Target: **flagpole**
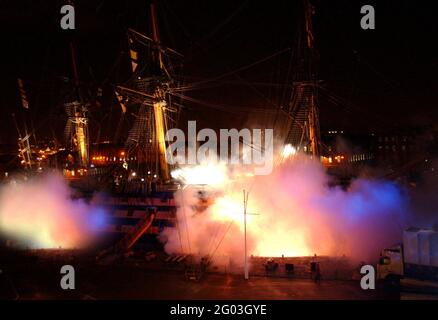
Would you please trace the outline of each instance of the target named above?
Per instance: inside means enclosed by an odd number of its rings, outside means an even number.
[[[244,274],[245,280],[248,280],[249,278],[249,274],[247,258],[247,230],[246,221],[247,209],[248,193],[245,192],[245,190],[243,190],[244,202],[244,256],[245,254],[244,261]]]

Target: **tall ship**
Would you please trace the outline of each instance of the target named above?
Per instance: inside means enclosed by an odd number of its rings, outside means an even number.
[[[143,34],[133,29],[128,29],[126,36],[131,74],[127,80],[110,86],[121,111],[112,139],[104,141],[90,135],[90,116],[97,101],[102,94],[102,88],[94,88],[80,80],[78,57],[74,39],[70,40],[69,47],[71,59],[72,79],[68,81],[68,88],[64,97],[63,107],[67,120],[64,130],[65,143],[52,154],[47,154],[47,169],[60,171],[74,191],[74,197],[85,199],[105,209],[108,214],[108,223],[103,230],[115,245],[118,251],[128,250],[137,243],[153,243],[158,244],[157,237],[165,227],[173,226],[176,219],[176,206],[173,196],[179,185],[171,179],[169,162],[166,155],[165,133],[168,129],[177,126],[180,109],[170,98],[169,91],[181,85],[181,75],[184,57],[178,52],[163,45],[160,38],[157,14],[157,0],[151,0],[149,7],[150,35]],[[30,148],[25,144],[30,142],[20,137],[21,156],[28,169],[32,169]],[[126,139],[123,138],[122,130],[129,125]]]
[[[104,231],[117,240],[115,246],[120,251],[127,250],[144,239],[156,242],[157,236],[167,227],[175,226],[177,206],[173,195],[180,186],[171,176],[172,167],[166,152],[165,132],[170,128],[177,127],[180,114],[180,106],[172,92],[178,92],[182,85],[183,56],[175,50],[167,47],[161,42],[157,13],[157,0],[151,0],[149,7],[150,34],[147,35],[130,28],[126,32],[130,71],[130,76],[125,81],[116,83],[111,86],[114,98],[120,106],[120,117],[114,127],[112,139],[103,142],[97,137],[90,138],[90,114],[103,90],[99,87],[93,88],[81,81],[76,46],[73,38],[69,43],[72,75],[64,96],[63,107],[67,120],[64,130],[64,144],[55,152],[43,153],[50,169],[59,170],[75,191],[75,196],[93,201],[105,208],[111,218]],[[302,0],[303,14],[298,26],[294,52],[296,62],[290,101],[287,108],[279,111],[284,114],[286,121],[280,129],[285,146],[318,158],[321,153],[317,92],[319,84],[317,77],[316,55],[312,26],[313,7],[308,0]],[[35,162],[29,142],[31,136],[26,129],[25,135],[19,132],[20,154],[23,164],[28,170],[41,169],[40,164]],[[128,122],[129,128],[125,140],[122,131]],[[95,193],[102,193],[102,197],[94,198]]]

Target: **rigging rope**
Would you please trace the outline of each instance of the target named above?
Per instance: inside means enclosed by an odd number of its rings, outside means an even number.
[[[223,74],[210,79],[208,79],[187,85],[188,86],[178,88],[178,90],[190,90],[191,88],[195,88],[200,85],[203,84],[215,81],[234,74],[241,71],[248,69],[256,65],[264,62],[273,58],[290,50],[290,48],[286,48],[284,49],[279,51],[275,53],[263,58],[248,65],[243,66],[237,69]],[[174,91],[176,91],[175,88]]]
[[[251,113],[272,113],[276,111],[276,110],[271,109],[259,108],[239,108],[234,110],[230,110],[230,106],[227,106],[215,104],[210,103],[184,95],[176,93],[172,93],[170,94],[174,96],[194,103],[200,105],[225,112],[236,114],[240,114],[242,113],[246,114]]]

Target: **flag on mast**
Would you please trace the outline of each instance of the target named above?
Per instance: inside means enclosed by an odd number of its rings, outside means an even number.
[[[138,64],[138,52],[135,50],[134,45],[134,41],[129,35],[128,39],[129,39],[130,50],[130,54],[132,71],[135,72],[137,68]]]
[[[126,105],[124,101],[125,100],[124,97],[115,91],[115,94],[120,105],[122,110],[122,113],[126,113],[127,110]]]

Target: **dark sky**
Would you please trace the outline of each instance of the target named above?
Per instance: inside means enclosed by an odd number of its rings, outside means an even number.
[[[347,130],[385,130],[404,125],[437,124],[438,83],[436,75],[438,68],[438,21],[433,1],[395,0],[366,1],[350,0],[313,0],[316,12],[314,19],[314,32],[320,57],[319,76],[328,92],[344,102],[340,105],[335,105],[322,95],[320,99],[322,128],[341,128]],[[149,35],[148,0],[137,1],[81,0],[76,2],[76,30],[70,33],[59,28],[60,8],[66,2],[55,0],[5,0],[0,2],[1,52],[0,143],[15,142],[16,136],[11,114],[16,113],[21,125],[24,111],[20,107],[16,78],[21,77],[25,84],[31,108],[23,116],[33,120],[37,136],[44,137],[54,134],[60,137],[64,123],[59,97],[61,78],[72,76],[67,41],[74,37],[78,50],[81,80],[96,86],[105,84],[105,97],[99,110],[94,110],[91,124],[101,128],[102,136],[109,135],[115,130],[110,119],[117,118],[118,107],[109,89],[112,84],[121,83],[125,80],[129,66],[126,53],[121,55],[122,51],[127,51],[126,30],[129,26]],[[297,22],[301,13],[297,0],[256,1],[252,0],[158,0],[160,31],[163,43],[185,55],[185,76],[188,84],[227,73],[294,46]],[[288,102],[284,90],[291,80],[286,77],[291,51],[287,51],[261,63],[186,94],[204,102],[210,106],[192,105],[185,118],[201,120],[204,125],[214,127],[240,126],[256,116],[239,110],[266,108],[275,108]],[[360,27],[360,7],[366,4],[374,5],[376,12],[376,30],[363,31]],[[221,111],[211,107],[220,105]],[[120,55],[120,63],[115,64]],[[266,117],[257,113],[256,117]]]

